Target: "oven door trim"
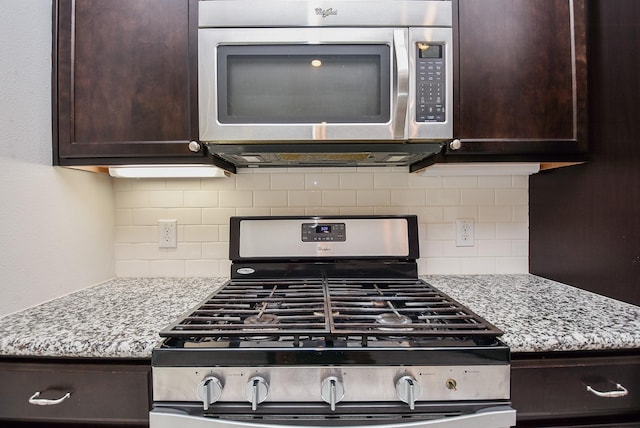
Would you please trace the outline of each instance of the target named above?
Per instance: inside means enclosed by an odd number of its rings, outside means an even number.
[[[442,418],[433,420],[418,421],[396,424],[369,425],[377,428],[466,428],[470,426],[477,428],[506,428],[516,425],[516,411],[508,405],[500,406],[485,408],[472,414]],[[177,427],[186,428],[290,428],[296,426],[300,428],[311,428],[320,427],[320,425],[292,425],[260,423],[211,418],[200,416],[191,416],[178,409],[163,408],[150,410],[150,428],[173,428]],[[365,425],[359,424],[357,425],[340,425],[348,428],[362,427]]]

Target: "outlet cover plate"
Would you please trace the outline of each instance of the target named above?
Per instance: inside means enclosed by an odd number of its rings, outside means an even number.
[[[456,219],[456,247],[472,247],[475,245],[474,230],[474,219]]]
[[[177,220],[158,220],[158,240],[159,248],[177,248]]]

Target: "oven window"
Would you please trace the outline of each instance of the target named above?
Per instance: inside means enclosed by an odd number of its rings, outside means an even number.
[[[390,117],[390,50],[388,45],[266,45],[238,46],[218,46],[218,121],[225,123],[387,123]]]

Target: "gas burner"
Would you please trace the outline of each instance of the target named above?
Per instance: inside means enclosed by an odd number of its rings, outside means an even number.
[[[411,318],[396,312],[386,312],[376,316],[375,321],[377,325],[377,329],[381,331],[389,331],[400,332],[413,331],[413,327],[403,327],[412,324]]]
[[[281,321],[278,316],[273,314],[259,314],[257,315],[249,316],[243,321],[245,325],[259,326],[277,324]],[[273,329],[276,330],[275,326]]]

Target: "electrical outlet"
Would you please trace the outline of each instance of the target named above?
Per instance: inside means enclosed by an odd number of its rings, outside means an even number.
[[[159,248],[177,248],[177,220],[158,220],[158,240]]]
[[[475,245],[474,238],[474,219],[455,219],[456,227],[456,247],[471,247]]]

